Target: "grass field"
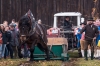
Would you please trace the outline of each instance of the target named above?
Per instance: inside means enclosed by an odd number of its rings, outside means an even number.
[[[55,60],[53,61],[44,61],[46,60],[42,61],[38,61],[30,62],[25,60],[27,59],[5,59],[7,60],[2,59],[1,61],[0,59],[0,66],[61,66],[62,65],[62,61]]]
[[[75,66],[100,66],[100,60],[90,60],[90,59],[87,61],[83,60],[85,59],[79,58],[81,59],[77,59],[76,63],[75,61]]]
[[[76,52],[69,52],[70,59],[68,60],[70,61],[63,62],[58,60],[50,61],[44,61],[46,60],[39,61],[29,62],[25,60],[27,59],[1,59],[0,62],[0,66],[100,66],[100,60],[94,59],[96,60],[90,60],[90,59],[87,61],[84,60],[84,58],[78,58],[78,53]]]

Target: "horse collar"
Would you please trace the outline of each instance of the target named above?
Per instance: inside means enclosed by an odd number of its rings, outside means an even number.
[[[35,24],[33,29],[33,22],[31,28],[31,29],[29,33],[29,36],[33,35],[36,31],[36,24]]]

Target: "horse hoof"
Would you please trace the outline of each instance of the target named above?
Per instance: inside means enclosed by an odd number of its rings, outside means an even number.
[[[50,61],[50,58],[44,58],[48,61]]]

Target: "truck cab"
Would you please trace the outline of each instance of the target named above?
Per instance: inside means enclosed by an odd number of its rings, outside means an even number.
[[[62,13],[58,13],[54,14],[54,20],[53,27],[55,28],[59,27],[57,28],[61,28],[58,26],[62,25],[60,24],[64,22],[64,17],[69,16],[70,18],[71,23],[72,21],[73,27],[80,26],[81,20],[81,15],[83,15],[79,12],[60,12]]]

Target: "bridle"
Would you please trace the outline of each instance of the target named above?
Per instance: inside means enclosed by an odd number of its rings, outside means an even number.
[[[31,28],[27,36],[24,35],[20,35],[21,37],[28,37],[25,40],[23,40],[24,43],[26,41],[29,39],[30,36],[33,35],[36,32],[36,23],[35,22],[33,23],[33,21],[30,16],[27,15],[24,16],[28,17],[29,20],[28,23],[30,23],[31,24]],[[23,26],[22,28],[24,28]],[[31,22],[31,23],[30,22]],[[35,24],[34,24],[35,23]],[[33,27],[34,26],[34,27]]]
[[[33,21],[33,19],[31,18],[31,16],[28,16],[28,15],[24,15],[27,16],[29,20],[29,22],[27,22],[31,24],[31,28],[28,35],[27,36],[23,36],[26,37],[26,40],[23,41],[23,42],[26,42],[30,38],[30,36],[34,35],[36,32],[38,35],[41,35],[36,31],[36,26],[40,27],[38,26],[38,23]],[[33,27],[33,26],[35,26]],[[31,23],[30,22],[31,22]],[[21,36],[22,37],[22,36]]]

